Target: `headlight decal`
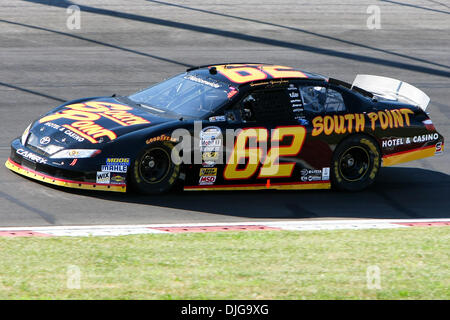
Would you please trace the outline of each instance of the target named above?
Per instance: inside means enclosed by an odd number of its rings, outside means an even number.
[[[61,159],[59,158],[72,159],[89,158],[93,157],[97,155],[101,152],[101,150],[95,149],[66,149],[58,152],[52,155],[50,158],[54,158]]]

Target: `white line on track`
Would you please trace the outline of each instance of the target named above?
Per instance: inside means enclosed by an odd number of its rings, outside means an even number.
[[[113,236],[139,234],[172,233],[172,231],[165,231],[160,229],[181,228],[197,228],[202,227],[209,228],[214,227],[255,226],[267,227],[273,229],[298,231],[315,230],[341,230],[376,229],[403,228],[410,227],[404,224],[446,223],[450,224],[450,219],[363,219],[359,220],[355,219],[349,220],[344,219],[340,220],[287,221],[263,221],[241,222],[219,223],[193,223],[171,224],[124,225],[105,225],[83,226],[61,226],[39,227],[0,227],[0,234],[31,232],[53,236]]]

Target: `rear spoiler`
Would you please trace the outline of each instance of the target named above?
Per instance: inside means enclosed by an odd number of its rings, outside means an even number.
[[[390,100],[393,100],[415,105],[425,111],[431,99],[421,90],[405,82],[390,78],[371,75],[357,75],[351,87],[358,87],[372,93],[376,96]]]

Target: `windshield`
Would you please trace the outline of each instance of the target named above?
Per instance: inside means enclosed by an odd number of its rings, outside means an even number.
[[[196,118],[201,118],[215,111],[225,103],[236,89],[225,84],[212,79],[208,79],[201,78],[195,75],[185,73],[172,78],[136,93],[129,96],[128,98],[146,108],[150,111],[163,114],[166,113],[175,113],[184,116]]]

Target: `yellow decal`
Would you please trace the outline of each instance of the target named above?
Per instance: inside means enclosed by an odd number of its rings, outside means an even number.
[[[75,122],[62,125],[65,127],[77,133],[93,143],[97,143],[96,137],[97,138],[105,136],[112,140],[113,140],[117,137],[115,133],[95,123],[98,120],[103,117],[115,122],[122,126],[127,126],[141,124],[147,124],[151,122],[141,117],[134,115],[128,111],[132,110],[132,108],[124,105],[105,102],[90,101],[85,103],[78,103],[65,106],[66,109],[56,113],[43,117],[38,121],[41,123],[52,121],[63,118],[65,119],[74,120]]]
[[[312,121],[313,127],[312,136],[317,136],[323,133],[326,135],[337,134],[342,134],[356,132],[364,132],[366,129],[366,121],[365,114],[348,114],[344,115],[336,115],[332,116],[328,115],[315,117]],[[381,129],[385,131],[388,128],[397,128],[411,125],[409,115],[415,113],[411,110],[406,108],[401,109],[387,110],[375,112],[371,112],[367,114],[369,124],[372,131],[375,131],[377,123],[379,123]]]
[[[235,83],[242,83],[266,79],[268,75],[275,79],[280,78],[304,78],[307,76],[302,72],[294,69],[290,67],[275,65],[271,66],[266,65],[250,64],[235,64],[233,65],[223,65],[215,66],[218,72],[227,78],[231,81]]]
[[[279,158],[282,157],[294,156],[298,154],[301,149],[306,136],[306,130],[304,127],[296,126],[290,127],[282,127],[276,128],[273,132],[271,142],[277,141],[280,142],[287,136],[292,136],[292,141],[290,145],[286,146],[273,146],[268,152],[259,174],[258,178],[273,177],[290,177],[295,166],[295,162],[289,163],[279,164]]]
[[[241,131],[238,136],[232,153],[228,161],[224,171],[224,178],[228,180],[237,179],[247,179],[253,176],[256,172],[263,157],[263,150],[260,145],[267,143],[268,137],[268,131],[264,128],[248,128]],[[294,156],[299,153],[306,137],[306,129],[302,126],[287,126],[285,127],[279,127],[273,130],[272,134],[271,143],[272,147],[267,153],[259,173],[258,178],[276,177],[290,177],[295,166],[295,162],[279,164],[279,157]],[[283,141],[287,137],[293,137],[289,145],[279,146],[279,142]],[[240,165],[245,165],[244,168],[238,168]]]
[[[150,144],[154,142],[161,141],[166,141],[177,142],[177,139],[171,137],[164,134],[161,135],[156,137],[153,137],[146,140],[146,144]]]
[[[201,168],[200,171],[200,176],[215,176],[217,173],[217,168]]]
[[[268,138],[267,128],[249,128],[241,131],[237,137],[235,145],[224,171],[224,175],[225,179],[246,179],[254,175],[259,165],[259,163],[262,157],[262,150],[258,147],[247,147],[247,142],[251,145],[256,145],[261,142],[266,142]],[[242,164],[246,162],[246,166],[242,169],[238,169],[239,164]]]

